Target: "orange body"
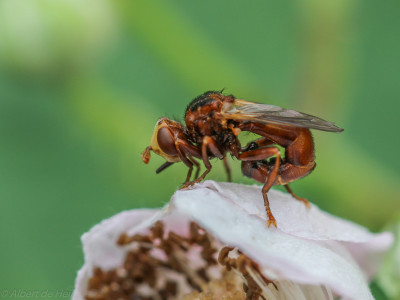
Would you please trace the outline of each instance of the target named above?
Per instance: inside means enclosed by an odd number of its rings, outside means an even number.
[[[272,185],[285,185],[309,174],[315,167],[314,143],[311,133],[309,129],[296,127],[271,124],[264,124],[250,123],[238,127],[245,131],[250,131],[264,137],[252,143],[257,143],[257,150],[262,153],[262,149],[272,145],[276,144],[285,148],[285,155],[282,159],[279,165],[278,173]],[[268,163],[262,154],[257,158],[257,154],[249,155],[249,151],[242,153],[240,157],[242,161],[242,172],[248,177],[252,178],[261,183],[265,183],[275,163],[272,159]]]
[[[342,132],[341,128],[335,126],[332,122],[328,122],[317,117],[291,110],[287,110],[277,106],[256,103],[238,99],[231,95],[225,96],[221,92],[209,91],[195,98],[187,107],[185,113],[185,126],[178,122],[163,118],[158,121],[150,145],[142,154],[143,161],[148,164],[151,150],[166,159],[166,163],[157,169],[157,174],[174,163],[181,161],[187,165],[189,169],[183,188],[187,187],[203,180],[212,167],[209,159],[216,158],[223,159],[230,180],[230,170],[226,158],[228,153],[242,161],[242,171],[244,175],[264,184],[262,191],[268,219],[268,224],[276,226],[276,222],[270,210],[267,194],[272,185],[283,185],[297,199],[308,205],[307,200],[298,197],[293,193],[288,184],[309,174],[315,167],[314,144],[310,129],[314,129],[335,132]],[[237,136],[243,131],[252,132],[262,137],[250,143],[246,147],[242,147]],[[196,159],[201,159],[207,170],[199,177],[199,165]],[[193,166],[198,167],[194,180],[190,182]],[[282,147],[286,150],[283,157],[278,146]]]

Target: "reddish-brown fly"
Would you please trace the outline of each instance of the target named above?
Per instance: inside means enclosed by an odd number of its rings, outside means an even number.
[[[157,121],[150,145],[142,154],[142,158],[145,163],[149,162],[151,151],[165,158],[166,162],[155,172],[159,173],[175,162],[182,162],[190,168],[182,188],[185,188],[204,179],[211,170],[210,158],[222,158],[230,181],[230,170],[226,158],[228,153],[242,161],[242,171],[244,175],[264,184],[262,191],[268,219],[268,226],[272,225],[276,226],[276,221],[270,209],[267,194],[272,185],[283,185],[293,197],[301,201],[308,207],[308,201],[295,195],[288,184],[311,173],[315,167],[314,144],[310,129],[314,129],[332,132],[339,132],[344,131],[332,123],[310,115],[272,105],[262,104],[237,99],[232,95],[225,96],[221,92],[209,91],[194,99],[186,108],[185,117],[186,126],[178,122],[163,117]],[[247,144],[245,147],[241,147],[238,136],[243,130],[257,134],[260,138]],[[199,176],[199,164],[196,159],[202,160],[206,168],[205,172]],[[194,180],[190,181],[194,165],[197,169]],[[283,157],[278,146],[284,147],[285,152]]]

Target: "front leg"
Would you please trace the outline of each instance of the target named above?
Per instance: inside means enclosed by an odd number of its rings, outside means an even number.
[[[182,187],[185,188],[199,182],[203,180],[207,174],[211,171],[212,167],[212,166],[209,160],[209,153],[210,151],[213,157],[218,157],[219,159],[223,159],[224,157],[219,149],[217,144],[211,137],[207,136],[206,135],[203,139],[201,149],[201,157],[206,168],[205,172],[198,178],[192,182],[188,182]]]
[[[176,144],[176,148],[178,155],[181,160],[189,169],[184,183],[183,184],[182,188],[185,187],[185,186],[190,180],[193,168],[193,163],[189,158],[185,152],[183,148],[182,150],[179,144],[179,141],[177,141]]]

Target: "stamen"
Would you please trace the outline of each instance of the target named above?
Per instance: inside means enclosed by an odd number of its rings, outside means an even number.
[[[164,224],[159,221],[150,229],[149,234],[137,234],[133,236],[122,234],[117,241],[119,246],[134,245],[133,249],[127,253],[123,266],[106,272],[96,267],[88,284],[87,300],[102,299],[130,299],[134,298],[143,299],[147,297],[154,299],[175,299],[178,292],[194,290],[201,291],[203,286],[213,278],[209,272],[209,268],[216,264],[215,255],[217,249],[213,246],[215,243],[212,237],[203,229],[195,223],[190,223],[190,236],[187,238],[170,231],[165,238]],[[191,261],[193,258],[200,261],[200,265],[196,267]]]
[[[123,265],[115,269],[106,271],[96,267],[89,281],[86,296],[86,300],[115,299],[123,300],[134,299],[195,299],[258,300],[281,300],[285,299],[302,300],[333,300],[332,293],[327,288],[318,286],[299,285],[289,281],[272,281],[263,275],[258,264],[239,250],[230,246],[221,247],[213,237],[196,223],[190,223],[189,237],[182,236],[171,231],[166,234],[163,222],[159,221],[150,228],[149,234],[138,234],[131,236],[122,234],[116,242],[121,247],[129,245],[131,250],[127,253]]]

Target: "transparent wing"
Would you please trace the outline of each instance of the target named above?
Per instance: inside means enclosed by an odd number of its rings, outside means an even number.
[[[223,114],[225,118],[229,119],[264,123],[285,124],[295,126],[331,132],[340,132],[344,130],[336,126],[333,122],[329,122],[317,117],[292,110],[285,109],[281,107],[272,105],[255,103],[236,99],[234,103],[223,109]]]

